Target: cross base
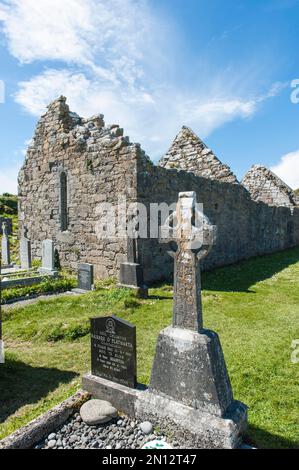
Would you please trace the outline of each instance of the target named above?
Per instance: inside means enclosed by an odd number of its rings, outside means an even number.
[[[242,444],[242,440],[247,424],[247,408],[241,403],[236,401],[232,402],[224,417],[218,417],[185,405],[160,394],[150,391],[140,384],[135,390],[87,373],[83,378],[82,385],[84,390],[88,391],[95,398],[108,401],[117,409],[133,419],[152,422],[155,427],[159,427],[164,434],[171,436],[171,439],[181,443],[181,448],[188,449],[228,449],[239,448]]]
[[[217,416],[223,416],[233,400],[232,390],[225,363],[219,338],[217,334],[208,330],[203,330],[199,333],[179,328],[169,327],[159,333],[150,384],[150,389],[193,408],[202,410]]]

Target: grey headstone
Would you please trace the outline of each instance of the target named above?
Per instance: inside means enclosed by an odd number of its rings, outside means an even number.
[[[54,275],[58,273],[55,269],[55,259],[54,254],[55,256],[54,247],[54,242],[51,240],[44,240],[42,244],[42,266],[40,270],[40,274],[45,274]]]
[[[143,287],[144,285],[143,270],[140,264],[127,262],[125,263],[121,263],[120,270],[120,283],[122,286],[139,287]]]
[[[28,228],[24,227],[23,232],[20,243],[20,254],[21,268],[24,269],[29,269],[32,267],[31,248],[31,243],[29,239],[27,237],[27,229]]]
[[[7,266],[11,265],[10,264],[10,243],[8,235],[8,226],[6,222],[3,222],[2,227],[2,233],[3,233],[1,245],[2,251],[2,265]]]
[[[84,291],[90,291],[93,289],[94,283],[94,268],[92,264],[82,263],[80,263],[78,269],[78,289]]]

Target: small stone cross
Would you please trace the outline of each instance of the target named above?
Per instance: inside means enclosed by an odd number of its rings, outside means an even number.
[[[6,221],[3,221],[2,226],[2,230],[3,236],[7,237],[8,235],[8,225]]]
[[[1,246],[2,264],[7,266],[10,265],[10,241],[8,235],[8,225],[6,221],[3,221],[2,228],[3,238],[2,236]]]
[[[207,217],[197,208],[195,192],[185,192],[179,194],[179,199],[177,205],[176,212],[169,217],[161,229],[161,242],[171,243],[173,249],[168,253],[175,259],[174,280],[174,296],[173,319],[173,326],[198,332],[203,329],[203,323],[201,293],[200,261],[208,254],[215,242],[216,236],[216,227],[211,225]]]
[[[29,238],[28,237],[28,230],[27,226],[23,226],[21,233],[21,237],[25,239]]]
[[[127,233],[127,261],[130,263],[137,263],[137,242],[136,237],[135,237],[133,232],[134,232],[132,228],[128,228]]]

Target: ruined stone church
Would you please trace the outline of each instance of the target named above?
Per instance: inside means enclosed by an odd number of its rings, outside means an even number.
[[[99,240],[96,234],[97,208],[100,203],[107,202],[118,205],[120,195],[125,196],[128,203],[139,202],[147,205],[164,202],[171,204],[177,201],[178,193],[184,191],[196,191],[198,202],[203,203],[205,212],[212,224],[218,226],[218,241],[203,267],[208,269],[233,263],[243,259],[288,248],[299,244],[299,206],[294,192],[266,167],[254,165],[240,183],[227,165],[222,164],[212,151],[187,127],[182,128],[166,155],[155,165],[138,144],[130,142],[129,138],[123,136],[123,129],[116,125],[105,126],[102,114],[86,120],[70,111],[65,98],[61,97],[50,104],[46,113],[39,121],[19,176],[19,201],[20,233],[26,225],[35,258],[40,258],[42,241],[46,239],[54,240],[62,266],[76,270],[79,261],[94,264],[96,278],[118,276],[120,264],[127,259],[127,240],[114,238]],[[173,264],[166,251],[168,247],[149,237],[138,240],[137,257],[143,268],[146,282],[170,278]]]

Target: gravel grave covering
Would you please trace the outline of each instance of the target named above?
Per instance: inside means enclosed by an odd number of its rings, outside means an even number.
[[[150,431],[146,436],[141,428],[143,427],[141,423],[132,420],[126,417],[118,417],[106,424],[91,426],[86,425],[82,420],[80,414],[77,413],[60,428],[51,434],[43,441],[34,447],[37,449],[141,449],[143,445],[151,441],[157,440],[166,441],[166,436],[156,431],[150,429],[149,422],[144,428],[145,432]],[[179,447],[179,444],[175,442],[169,443],[173,447]]]

